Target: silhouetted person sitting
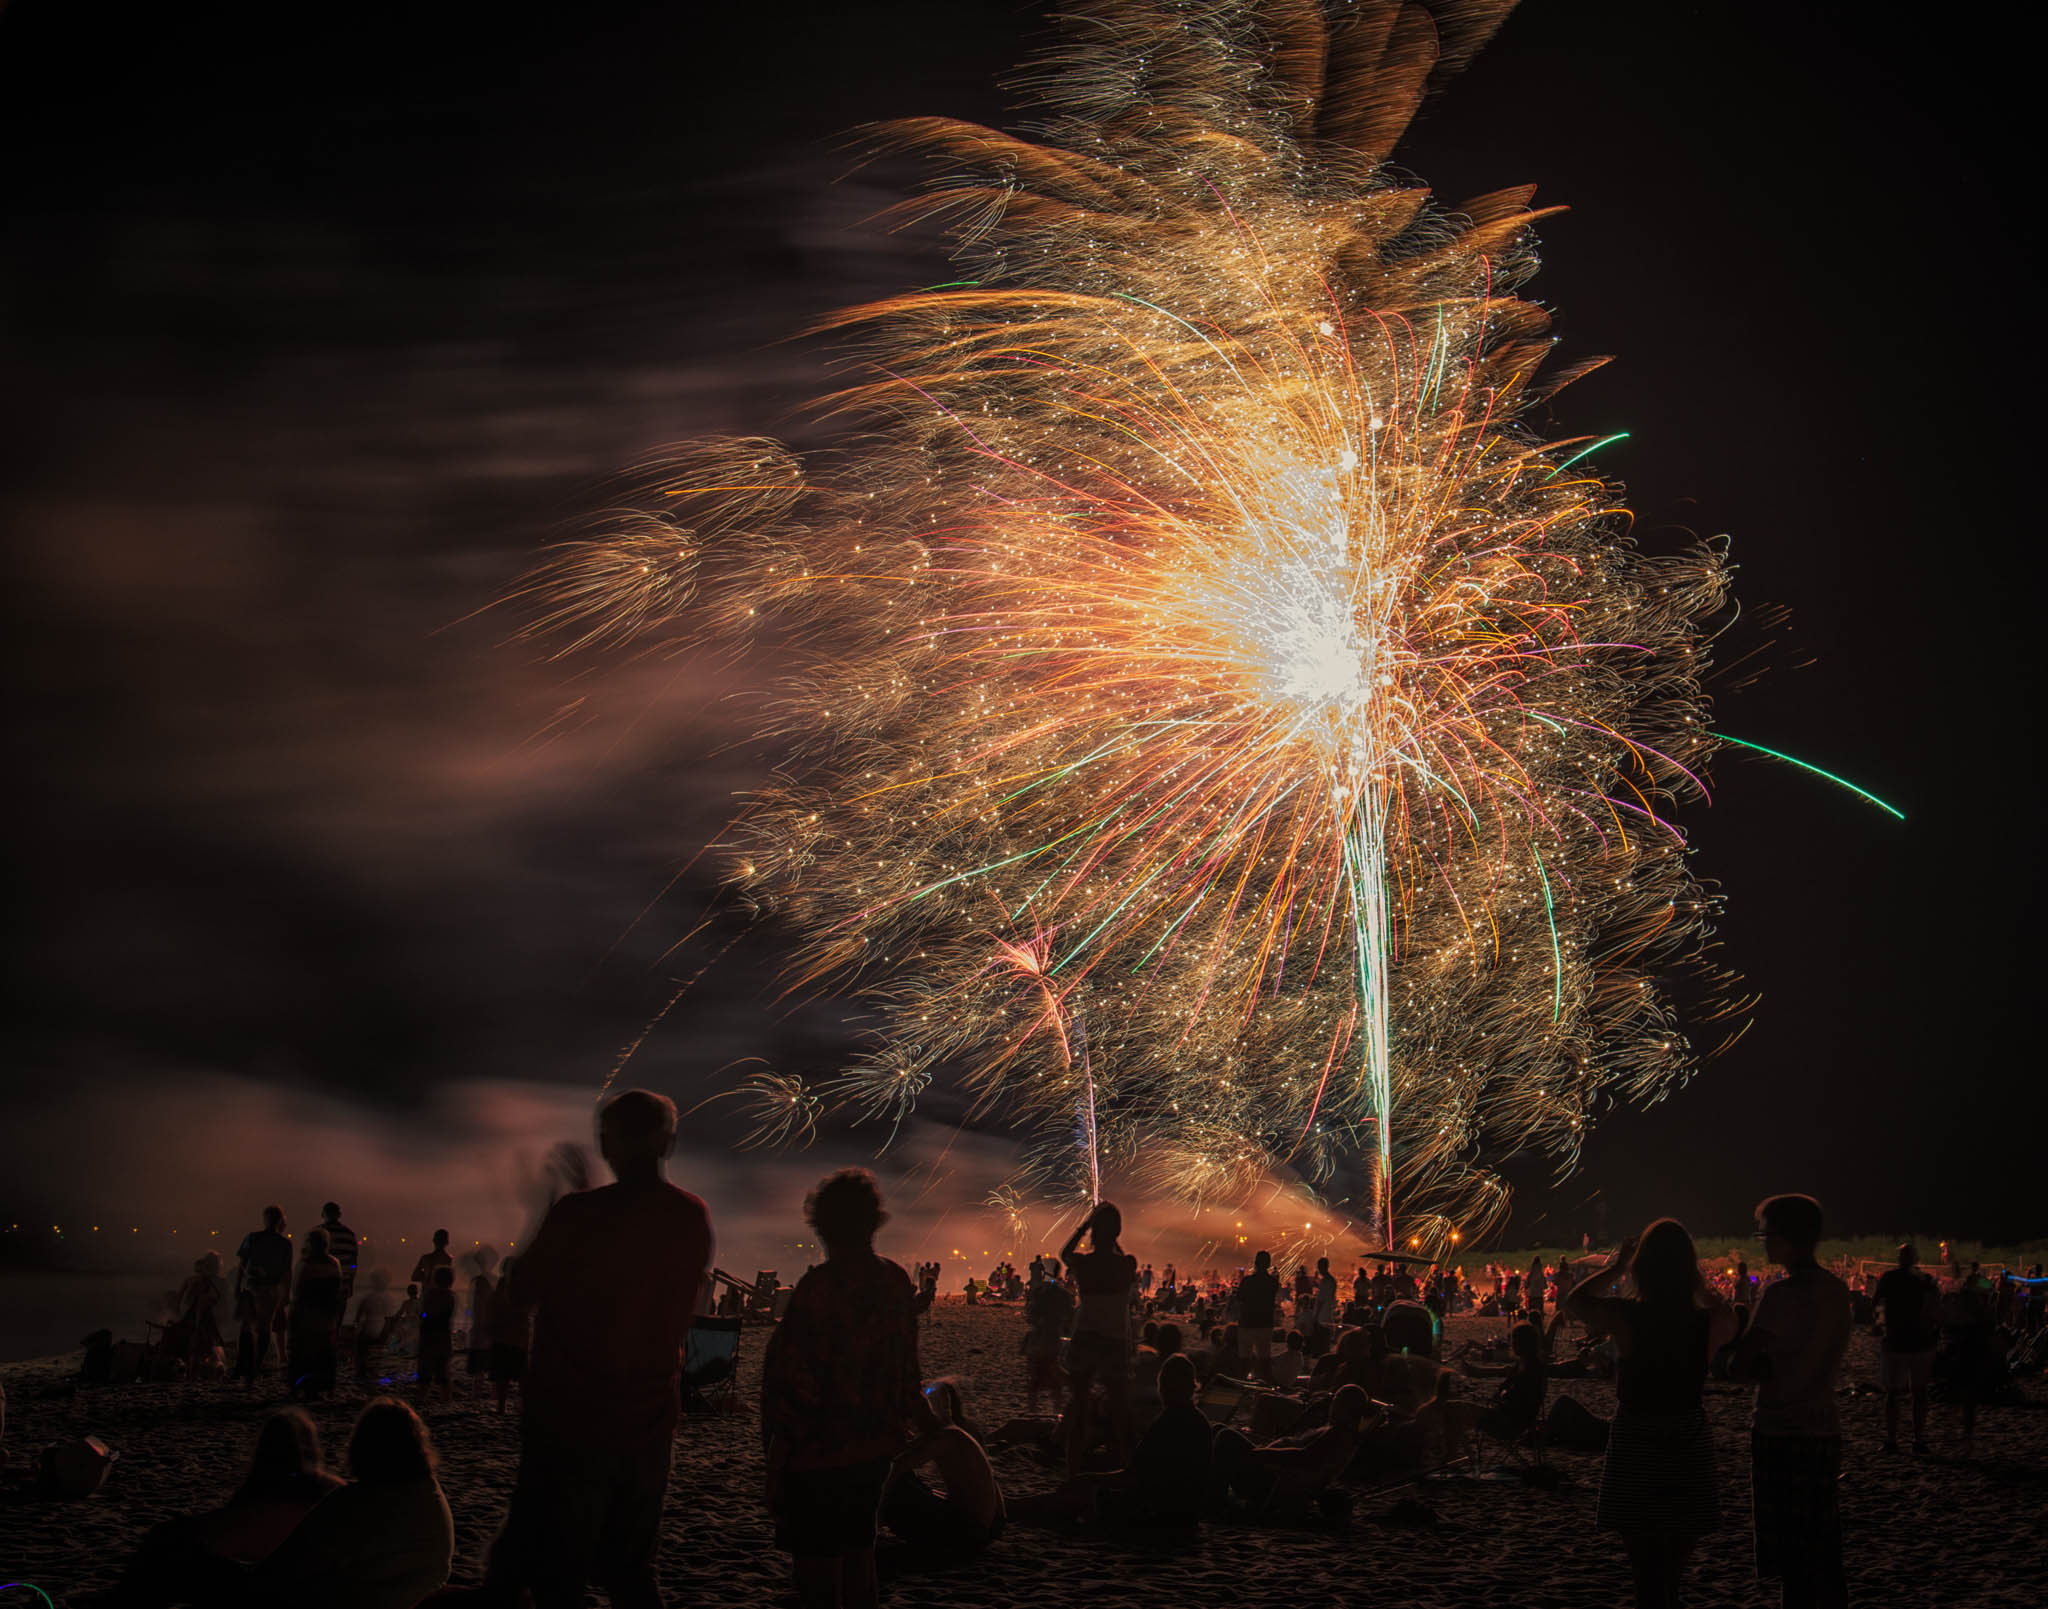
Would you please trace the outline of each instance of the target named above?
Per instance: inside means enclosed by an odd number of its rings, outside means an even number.
[[[1214,1502],[1223,1507],[1232,1494],[1246,1501],[1257,1515],[1290,1517],[1310,1505],[1349,1466],[1360,1445],[1370,1401],[1359,1385],[1344,1385],[1331,1398],[1328,1424],[1292,1441],[1258,1448],[1241,1431],[1219,1426],[1212,1440],[1211,1485]]]
[[[1434,1358],[1436,1354],[1436,1325],[1427,1305],[1400,1296],[1385,1306],[1379,1325],[1391,1353],[1421,1358]]]
[[[1370,1396],[1376,1394],[1374,1347],[1381,1338],[1375,1326],[1348,1331],[1334,1348],[1315,1361],[1307,1377],[1307,1388],[1311,1393],[1332,1392],[1345,1383],[1360,1384]]]
[[[605,1587],[616,1609],[659,1609],[655,1562],[679,1408],[680,1357],[711,1259],[711,1226],[704,1202],[666,1181],[662,1168],[675,1140],[676,1108],[663,1096],[632,1089],[607,1103],[599,1118],[599,1147],[617,1183],[561,1196],[505,1275],[504,1287],[516,1307],[534,1312],[531,1351],[522,1382],[521,1458],[505,1525],[491,1551],[486,1582],[493,1588],[528,1585],[538,1609],[574,1609],[591,1581]]]
[[[229,1501],[218,1509],[165,1522],[150,1532],[114,1589],[98,1601],[102,1609],[141,1609],[185,1601],[208,1604],[231,1600],[245,1582],[245,1566],[266,1559],[329,1492],[342,1484],[339,1477],[324,1470],[317,1429],[302,1409],[291,1408],[272,1413],[262,1425],[246,1476]]]
[[[1133,1526],[1177,1526],[1198,1524],[1208,1496],[1212,1427],[1195,1404],[1197,1377],[1193,1362],[1182,1353],[1167,1354],[1157,1372],[1161,1411],[1141,1437],[1127,1468],[1075,1475],[1054,1492],[1016,1505],[1020,1518],[1027,1512]]]
[[[453,1521],[435,1476],[436,1462],[425,1427],[406,1403],[382,1397],[367,1405],[355,1423],[349,1446],[350,1483],[327,1494],[252,1572],[248,1602],[266,1609],[412,1609],[447,1581],[453,1555]]]
[[[799,1281],[769,1345],[763,1366],[761,1418],[765,1442],[765,1499],[776,1522],[776,1544],[793,1556],[796,1587],[805,1609],[870,1609],[877,1601],[875,1553],[877,1513],[893,1459],[907,1446],[909,1428],[928,1433],[941,1424],[920,1388],[914,1286],[901,1266],[874,1253],[873,1237],[887,1217],[871,1174],[848,1169],[824,1180],[805,1203],[805,1216],[828,1254]]]
[[[1522,1320],[1510,1332],[1511,1360],[1501,1365],[1461,1363],[1464,1374],[1500,1380],[1491,1403],[1461,1401],[1441,1385],[1436,1398],[1415,1415],[1426,1431],[1440,1429],[1450,1458],[1463,1457],[1469,1435],[1476,1432],[1502,1442],[1518,1442],[1543,1421],[1547,1387],[1547,1370],[1542,1333],[1535,1324]]]
[[[1132,1360],[1130,1394],[1134,1427],[1141,1438],[1159,1416],[1163,1407],[1160,1374],[1165,1361],[1182,1351],[1181,1332],[1176,1324],[1148,1322],[1144,1327],[1142,1343],[1137,1347]]]
[[[886,1576],[913,1569],[959,1563],[980,1553],[1002,1534],[1006,1519],[1003,1495],[983,1447],[966,1418],[957,1387],[942,1380],[924,1393],[939,1422],[894,1458],[880,1509],[882,1523],[903,1542],[903,1548],[878,1557],[879,1573]],[[936,1468],[944,1493],[935,1492],[917,1472],[928,1466]]]

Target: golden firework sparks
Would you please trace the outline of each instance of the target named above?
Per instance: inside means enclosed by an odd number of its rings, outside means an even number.
[[[712,634],[772,624],[801,662],[779,709],[794,780],[756,799],[733,831],[735,880],[804,936],[795,985],[855,987],[880,1017],[879,1049],[824,1092],[895,1124],[942,1072],[1031,1136],[1018,1189],[1097,1195],[1106,1169],[1211,1205],[1282,1188],[1359,1216],[1425,1246],[1474,1236],[1506,1208],[1499,1159],[1533,1146],[1568,1166],[1603,1104],[1656,1098],[1686,1075],[1691,1055],[1659,982],[1698,958],[1709,910],[1668,807],[1695,793],[1709,753],[1703,624],[1726,594],[1722,548],[1644,554],[1614,491],[1586,466],[1599,441],[1544,441],[1531,428],[1548,315],[1514,293],[1534,269],[1527,188],[1443,209],[1384,162],[1422,94],[1490,34],[1506,6],[1142,1],[1088,6],[1032,79],[1045,108],[1034,140],[934,118],[881,130],[876,148],[934,156],[942,177],[902,212],[951,225],[962,278],[833,319],[867,376],[830,401],[849,441],[803,481],[785,453],[759,441],[701,445],[665,466],[650,510],[563,555],[543,581],[553,628],[596,642],[683,614]],[[793,1108],[762,1088],[771,1129]]]

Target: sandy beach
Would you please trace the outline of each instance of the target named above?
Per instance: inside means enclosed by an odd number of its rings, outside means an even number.
[[[1070,1604],[1241,1604],[1314,1609],[1376,1601],[1546,1609],[1627,1601],[1619,1553],[1592,1530],[1599,1456],[1555,1451],[1559,1487],[1443,1479],[1359,1489],[1349,1531],[1211,1524],[1191,1543],[1156,1544],[1015,1523],[985,1558],[950,1574],[909,1578],[886,1590],[887,1603],[1021,1609]],[[108,1584],[143,1533],[160,1519],[215,1503],[233,1486],[259,1421],[279,1393],[225,1385],[71,1388],[69,1359],[6,1365],[8,1473],[0,1523],[0,1582],[31,1582],[65,1606]],[[1955,1409],[1935,1407],[1933,1458],[1888,1457],[1879,1451],[1881,1399],[1858,1389],[1875,1380],[1875,1342],[1859,1334],[1845,1370],[1843,1501],[1851,1582],[1857,1598],[1899,1605],[2037,1605],[2039,1548],[2048,1537],[2048,1425],[2036,1381],[2026,1404],[1985,1410],[1973,1463],[1956,1461]],[[794,1604],[760,1499],[757,1423],[752,1408],[764,1333],[749,1328],[743,1340],[739,1414],[684,1421],[678,1439],[660,1570],[671,1604]],[[456,1584],[473,1583],[501,1515],[516,1456],[516,1419],[494,1416],[483,1392],[427,1411],[457,1529]],[[1013,1307],[969,1307],[943,1302],[923,1336],[924,1373],[958,1377],[976,1414],[990,1424],[1024,1409],[1017,1352],[1022,1317]],[[1751,1576],[1745,1389],[1709,1383],[1725,1524],[1697,1555],[1691,1601],[1705,1605],[1775,1605]],[[95,1434],[121,1455],[103,1491],[85,1502],[42,1502],[28,1494],[24,1465],[45,1444]],[[1033,1453],[1009,1448],[993,1454],[1011,1496],[1049,1490],[1056,1477]],[[345,1377],[340,1398],[313,1408],[331,1455],[368,1391]],[[1553,1385],[1602,1415],[1612,1412],[1612,1386],[1591,1379]],[[1451,1341],[1498,1331],[1497,1320],[1453,1319]]]

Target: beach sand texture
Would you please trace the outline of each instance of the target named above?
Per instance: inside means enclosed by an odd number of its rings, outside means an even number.
[[[1359,1488],[1348,1532],[1221,1523],[1172,1545],[1015,1523],[983,1559],[947,1574],[907,1578],[885,1589],[885,1604],[1009,1609],[1089,1604],[1331,1609],[1369,1603],[1564,1609],[1629,1601],[1619,1546],[1592,1530],[1599,1456],[1551,1453],[1564,1481],[1554,1492],[1515,1483],[1433,1481],[1383,1489]],[[260,1420],[279,1393],[227,1385],[68,1388],[63,1364],[6,1365],[10,1467],[0,1519],[0,1581],[35,1582],[61,1607],[109,1584],[143,1533],[159,1520],[221,1501],[236,1482]],[[1956,1461],[1956,1409],[1936,1405],[1931,1459],[1880,1453],[1881,1399],[1852,1394],[1841,1399],[1847,1441],[1842,1496],[1854,1599],[1908,1605],[2040,1605],[2042,1546],[2048,1543],[2048,1414],[2039,1402],[1983,1410],[1973,1463]],[[671,1605],[777,1605],[795,1602],[761,1502],[758,1424],[752,1408],[765,1332],[750,1327],[743,1339],[739,1415],[685,1421],[678,1438],[660,1570]],[[516,1417],[495,1417],[482,1390],[427,1412],[457,1530],[456,1584],[476,1583],[516,1462]],[[1709,1384],[1725,1524],[1697,1553],[1689,1602],[1701,1605],[1776,1605],[1751,1574],[1746,1389]],[[923,1334],[924,1373],[958,1377],[975,1416],[990,1425],[1023,1410],[1016,1307],[969,1307],[944,1301]],[[94,1433],[121,1455],[102,1493],[84,1502],[42,1502],[27,1496],[22,1465],[46,1443]],[[344,1373],[340,1398],[312,1408],[331,1460],[341,1457],[350,1420],[368,1394]],[[1033,1453],[1009,1448],[992,1456],[1011,1497],[1050,1489],[1058,1479]],[[1603,1416],[1613,1409],[1611,1385],[1583,1379],[1554,1385]],[[1875,1381],[1876,1343],[1857,1336],[1844,1383]],[[1393,1516],[1398,1499],[1419,1498],[1438,1518],[1434,1529]],[[1499,1321],[1457,1318],[1449,1340],[1499,1334]]]

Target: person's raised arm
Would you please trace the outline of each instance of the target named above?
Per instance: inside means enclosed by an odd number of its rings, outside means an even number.
[[[517,1258],[505,1282],[506,1298],[516,1310],[529,1311],[539,1306],[565,1259],[571,1255],[568,1246],[570,1234],[562,1209],[564,1197],[550,1207],[530,1242]]]
[[[1633,1257],[1636,1243],[1633,1237],[1624,1241],[1608,1267],[1576,1282],[1560,1307],[1589,1330],[1610,1333],[1626,1321],[1626,1308],[1618,1299],[1618,1293]]]
[[[714,1311],[716,1286],[714,1275],[716,1264],[716,1248],[715,1233],[707,1213],[705,1221],[702,1257],[692,1313],[697,1314],[708,1314]]]
[[[1090,1214],[1082,1220],[1062,1247],[1059,1256],[1061,1263],[1069,1265],[1081,1240],[1092,1228],[1095,1221],[1095,1213],[1091,1210]]]
[[[1737,1340],[1730,1362],[1729,1373],[1731,1379],[1756,1383],[1770,1378],[1774,1367],[1770,1352],[1773,1335],[1771,1326],[1778,1321],[1777,1302],[1773,1302],[1775,1287],[1764,1291],[1758,1301],[1750,1323]]]
[[[1706,1306],[1709,1317],[1707,1351],[1710,1360],[1737,1337],[1737,1319],[1733,1307],[1710,1285],[1706,1291]]]
[[[938,1416],[925,1396],[921,1379],[915,1378],[915,1354],[913,1353],[913,1380],[904,1412],[916,1440],[920,1442],[946,1428],[944,1421]]]
[[[939,1422],[934,1414],[933,1423],[920,1431],[913,1441],[892,1459],[892,1472],[912,1471],[926,1464],[938,1462],[946,1442],[970,1439],[960,1427]]]

